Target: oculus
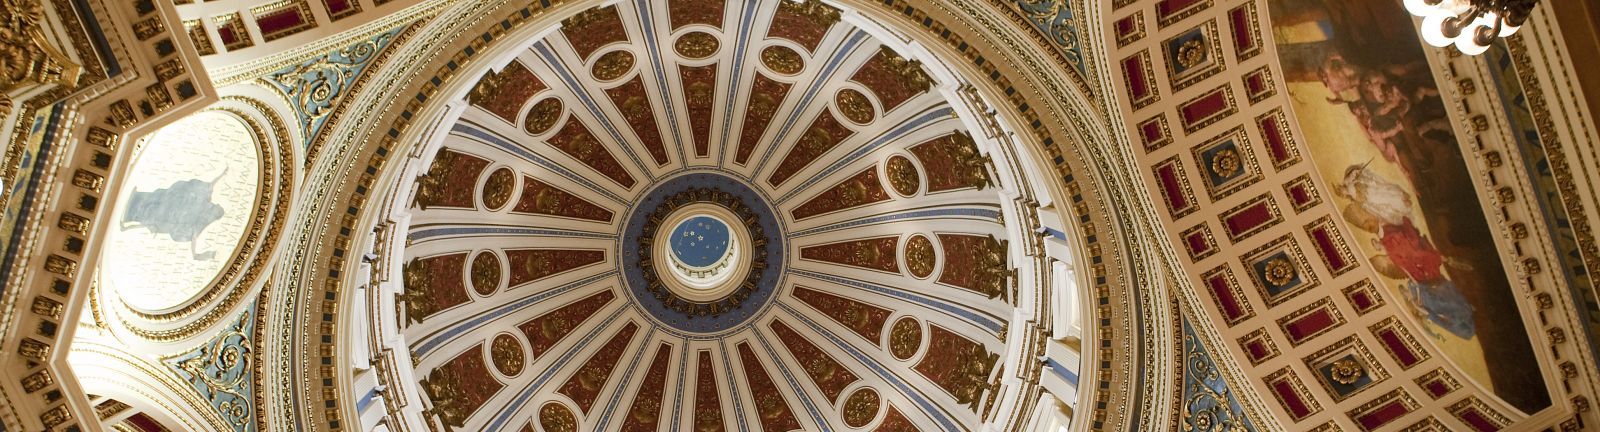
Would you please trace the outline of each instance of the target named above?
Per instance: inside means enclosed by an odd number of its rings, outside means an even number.
[[[765,307],[781,280],[784,260],[783,230],[766,198],[743,181],[714,172],[692,172],[660,181],[641,199],[633,204],[617,248],[625,252],[618,264],[634,300],[658,322],[691,333],[716,333],[739,326]]]

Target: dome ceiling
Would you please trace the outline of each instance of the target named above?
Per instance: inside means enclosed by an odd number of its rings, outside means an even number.
[[[435,425],[471,430],[834,430],[963,430],[976,428],[998,382],[997,358],[1012,307],[1006,300],[1009,250],[1001,200],[960,107],[929,68],[879,39],[883,31],[861,27],[820,3],[623,2],[578,13],[492,69],[457,104],[448,130],[418,174],[405,244],[400,323]]]

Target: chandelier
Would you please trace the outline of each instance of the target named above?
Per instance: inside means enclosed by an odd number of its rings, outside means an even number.
[[[1525,21],[1539,0],[1404,0],[1404,5],[1411,14],[1422,17],[1421,34],[1425,42],[1436,47],[1444,47],[1453,44],[1463,53],[1470,55],[1483,53],[1497,37],[1505,37],[1515,33]]]

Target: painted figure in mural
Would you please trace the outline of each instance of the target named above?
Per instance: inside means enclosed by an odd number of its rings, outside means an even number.
[[[215,184],[226,174],[226,168],[221,174],[209,181],[194,179],[178,181],[167,187],[147,192],[133,191],[128,203],[128,207],[120,223],[122,231],[144,227],[154,234],[166,234],[175,242],[189,242],[195,260],[208,260],[214,257],[216,251],[200,252],[198,239],[205,229],[225,215],[225,209],[213,201],[212,196]]]
[[[1470,339],[1474,336],[1473,307],[1445,272],[1446,267],[1471,271],[1472,266],[1464,261],[1441,254],[1431,240],[1420,232],[1411,219],[1413,199],[1401,186],[1382,177],[1370,169],[1370,162],[1350,166],[1346,169],[1344,178],[1334,189],[1335,195],[1350,201],[1344,208],[1344,217],[1355,227],[1378,234],[1372,243],[1375,249],[1383,253],[1371,256],[1370,260],[1376,270],[1388,277],[1406,280],[1404,290],[1414,313],[1431,321],[1462,339]]]
[[[1277,0],[1268,6],[1285,82],[1304,135],[1303,141],[1343,208],[1345,218],[1355,229],[1356,242],[1400,303],[1417,315],[1431,338],[1474,378],[1516,407],[1531,413],[1550,405],[1549,394],[1534,360],[1535,353],[1511,278],[1506,273],[1491,214],[1485,213],[1479,195],[1482,182],[1474,178],[1453,128],[1427,53],[1401,3],[1390,0]]]
[[[1442,111],[1433,107],[1441,107],[1438,90],[1430,83],[1422,84],[1406,83],[1398,73],[1415,73],[1409,70],[1423,65],[1414,64],[1389,68],[1369,68],[1349,63],[1342,55],[1332,54],[1324,62],[1318,76],[1334,96],[1329,103],[1344,104],[1361,125],[1369,141],[1386,161],[1397,164],[1415,187],[1426,187],[1427,182],[1419,182],[1417,178],[1432,173],[1434,168],[1425,154],[1446,148],[1454,143],[1448,120]]]

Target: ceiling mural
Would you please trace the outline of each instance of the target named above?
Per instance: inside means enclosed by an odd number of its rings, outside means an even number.
[[[840,17],[840,10],[818,3],[626,2],[582,11],[478,80],[418,179],[404,247],[402,327],[434,420],[449,427],[498,429],[533,424],[544,430],[690,428],[732,430],[758,423],[774,429],[962,430],[976,427],[985,403],[994,403],[1002,335],[1010,317],[1008,231],[1000,220],[1001,201],[972,133],[926,67]]]
[[[1437,71],[1459,71],[1454,57],[1424,50],[1401,5],[1384,2],[1164,0],[1113,4],[1112,41],[1124,91],[1127,125],[1168,232],[1185,257],[1201,308],[1225,339],[1252,386],[1266,396],[1283,425],[1316,430],[1410,428],[1497,430],[1551,408],[1555,400],[1550,359],[1541,360],[1540,345],[1565,343],[1564,330],[1537,330],[1550,303],[1537,296],[1539,265],[1517,241],[1529,235],[1509,207],[1520,192],[1508,186],[1480,186],[1523,173],[1485,173],[1504,164],[1499,150],[1473,154],[1492,140],[1487,116],[1475,113],[1467,129],[1452,119],[1478,84],[1473,75],[1448,82]],[[1525,96],[1501,94],[1510,102]]]
[[[159,132],[141,144],[119,208],[120,217],[108,243],[108,257],[104,264],[106,289],[115,291],[128,308],[155,313],[184,306],[209,286],[228,265],[246,233],[255,203],[262,157],[257,151],[256,136],[240,118],[225,112],[215,111],[192,116]]]
[[[1424,331],[1463,371],[1523,412],[1537,412],[1551,402],[1526,333],[1515,296],[1474,189],[1460,187],[1473,182],[1420,46],[1394,47],[1392,41],[1417,38],[1400,6],[1383,2],[1361,2],[1360,7],[1377,13],[1359,13],[1313,1],[1289,1],[1271,7],[1284,80],[1295,105],[1306,146],[1344,219],[1354,229],[1352,238],[1384,281],[1380,285],[1421,323]],[[1355,28],[1382,28],[1390,32],[1350,32]],[[1379,16],[1401,19],[1396,22],[1377,22]]]

